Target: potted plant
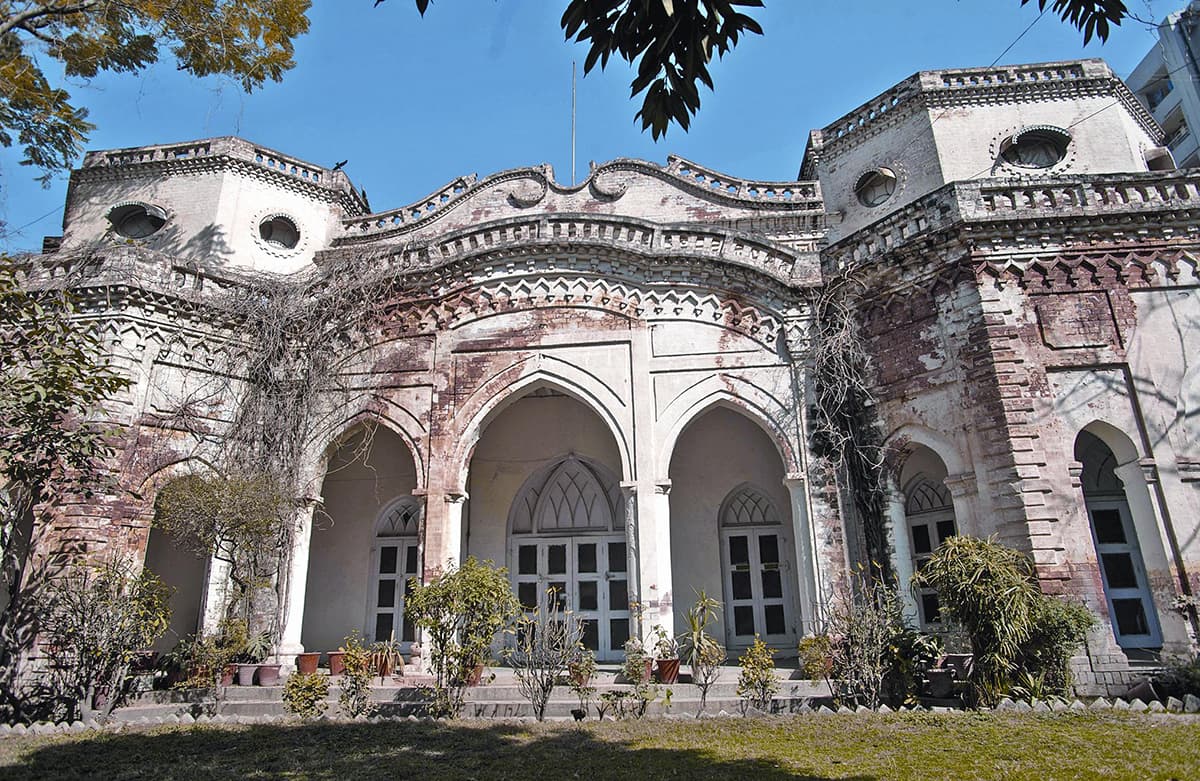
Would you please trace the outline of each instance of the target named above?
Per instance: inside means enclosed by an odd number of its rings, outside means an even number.
[[[377,641],[369,647],[371,667],[380,678],[382,683],[384,679],[398,672],[402,676],[404,663],[399,644],[395,639],[394,632],[387,641]]]
[[[250,686],[254,684],[255,675],[259,669],[259,665],[265,660],[271,649],[269,633],[263,632],[248,636],[244,645],[235,658],[237,665],[237,684],[244,686]]]
[[[335,651],[330,651],[327,653],[329,665],[330,676],[340,676],[344,674],[345,670],[344,658],[346,653],[346,648],[341,646]]]
[[[622,673],[629,683],[637,684],[648,682],[652,674],[653,660],[646,652],[640,639],[631,636],[624,645],[625,660],[622,666]]]
[[[576,652],[568,662],[567,669],[573,688],[582,688],[588,686],[596,671],[595,654],[589,649],[580,645]]]
[[[680,662],[678,641],[660,625],[655,627],[655,659],[660,683],[671,684],[678,682]]]

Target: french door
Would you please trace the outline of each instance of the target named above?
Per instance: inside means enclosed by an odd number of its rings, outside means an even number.
[[[756,634],[777,648],[788,648],[794,637],[784,574],[783,540],[777,529],[741,529],[723,531],[724,584],[726,596],[726,631],[729,648],[751,645]]]
[[[416,539],[388,539],[378,544],[374,557],[375,586],[368,625],[368,640],[383,641],[394,638],[403,643],[411,643],[414,638],[413,627],[405,620],[404,611],[405,600],[410,588],[410,579],[420,576],[418,569],[418,544]]]
[[[1157,648],[1161,646],[1161,636],[1136,535],[1127,503],[1121,499],[1103,500],[1091,499],[1086,505],[1091,524],[1111,619],[1118,644],[1124,648]]]
[[[615,661],[622,658],[624,645],[630,633],[630,611],[625,540],[620,536],[579,536],[514,539],[511,570],[518,598],[526,610],[548,609],[550,599],[556,599],[561,610],[569,610],[583,621],[583,644],[594,652],[600,661]]]

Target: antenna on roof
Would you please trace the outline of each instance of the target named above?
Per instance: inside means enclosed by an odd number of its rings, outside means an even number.
[[[571,94],[572,99],[571,108],[571,182],[574,187],[576,183],[576,167],[575,163],[576,151],[576,143],[575,139],[576,133],[576,61],[572,60],[572,65]]]

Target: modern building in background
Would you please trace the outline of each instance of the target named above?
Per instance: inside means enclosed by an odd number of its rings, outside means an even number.
[[[1126,80],[1129,86],[1166,132],[1167,144],[1178,167],[1188,168],[1200,166],[1200,0],[1193,0],[1187,8],[1169,15],[1158,27],[1159,40]]]
[[[1101,60],[920,72],[812,134],[796,181],[751,182],[672,157],[664,165],[621,159],[595,166],[580,186],[559,185],[547,165],[459,179],[408,205],[374,213],[343,172],[318,167],[236,137],[89,153],[71,179],[62,238],[27,260],[28,286],[70,286],[111,347],[112,359],[135,383],[107,408],[122,437],[110,465],[114,490],[70,504],[53,522],[48,545],[99,555],[115,550],[142,558],[176,588],[175,632],[215,627],[226,586],[221,566],[188,558],[153,525],[155,493],[172,479],[212,469],[221,435],[242,415],[238,399],[260,336],[237,313],[286,278],[353,292],[358,279],[387,279],[391,297],[373,320],[329,323],[329,338],[311,346],[325,366],[293,467],[308,482],[296,499],[295,535],[281,580],[280,655],[333,649],[350,631],[409,642],[404,583],[471,555],[506,565],[519,598],[532,606],[554,591],[588,621],[585,641],[605,661],[619,660],[624,639],[655,626],[682,629],[682,612],[700,589],[723,600],[721,633],[734,656],[758,635],[786,653],[814,630],[839,583],[870,556],[872,534],[883,535],[894,569],[906,577],[949,535],[994,536],[1031,556],[1044,590],[1081,600],[1102,620],[1075,665],[1084,692],[1122,691],[1141,664],[1196,651],[1197,617],[1182,598],[1200,591],[1200,172],[1175,170],[1158,122]],[[831,282],[851,273],[891,484],[885,528],[865,527],[842,480],[811,437],[815,303]],[[1192,81],[1149,79],[1181,162],[1195,150],[1181,112],[1197,100]],[[915,620],[939,624],[936,593],[907,594]]]

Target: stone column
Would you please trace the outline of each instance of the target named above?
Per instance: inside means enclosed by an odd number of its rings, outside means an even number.
[[[228,582],[230,566],[228,562],[212,557],[209,562],[207,570],[207,579],[204,598],[201,610],[201,634],[212,634],[216,632],[220,622],[224,615],[225,601],[228,589]]]
[[[639,534],[642,546],[642,578],[647,587],[642,598],[647,609],[645,630],[649,631],[653,626],[662,626],[669,634],[674,634],[673,580],[671,562],[671,535],[669,495],[671,487],[670,480],[665,480],[654,484],[652,493],[645,497],[649,506],[648,511],[639,516]]]
[[[463,520],[463,513],[468,494],[464,491],[447,492],[444,496],[444,513],[442,527],[439,534],[441,545],[440,556],[436,561],[425,561],[425,578],[429,580],[431,571],[435,570],[440,571],[459,566],[463,560],[462,542]]]
[[[905,507],[905,496],[893,479],[888,480],[887,502],[885,510],[890,541],[895,555],[895,570],[899,595],[903,604],[905,614],[919,619],[920,614],[917,602],[909,586],[914,572],[911,540]]]
[[[645,605],[647,598],[640,587],[642,580],[640,576],[641,558],[639,548],[639,529],[637,484],[623,481],[620,485],[624,509],[624,526],[627,560],[628,593],[631,599],[636,599],[641,605]],[[642,623],[637,611],[631,611],[630,626],[630,637],[642,637]]]
[[[315,497],[306,497],[297,511],[294,523],[292,547],[288,563],[285,600],[282,606],[282,627],[278,651],[279,658],[287,665],[291,665],[291,657],[304,651],[301,640],[302,634],[313,517],[315,507],[319,500]]]
[[[783,481],[789,492],[796,563],[796,577],[801,611],[799,632],[803,635],[814,631],[824,615],[824,579],[817,553],[818,547],[815,532],[810,517],[807,498],[807,482],[804,475],[790,472]]]
[[[959,534],[979,536],[980,532],[977,526],[973,508],[978,492],[978,483],[975,473],[970,471],[950,476],[944,478],[943,483],[951,494],[953,508],[955,516],[956,529]]]

